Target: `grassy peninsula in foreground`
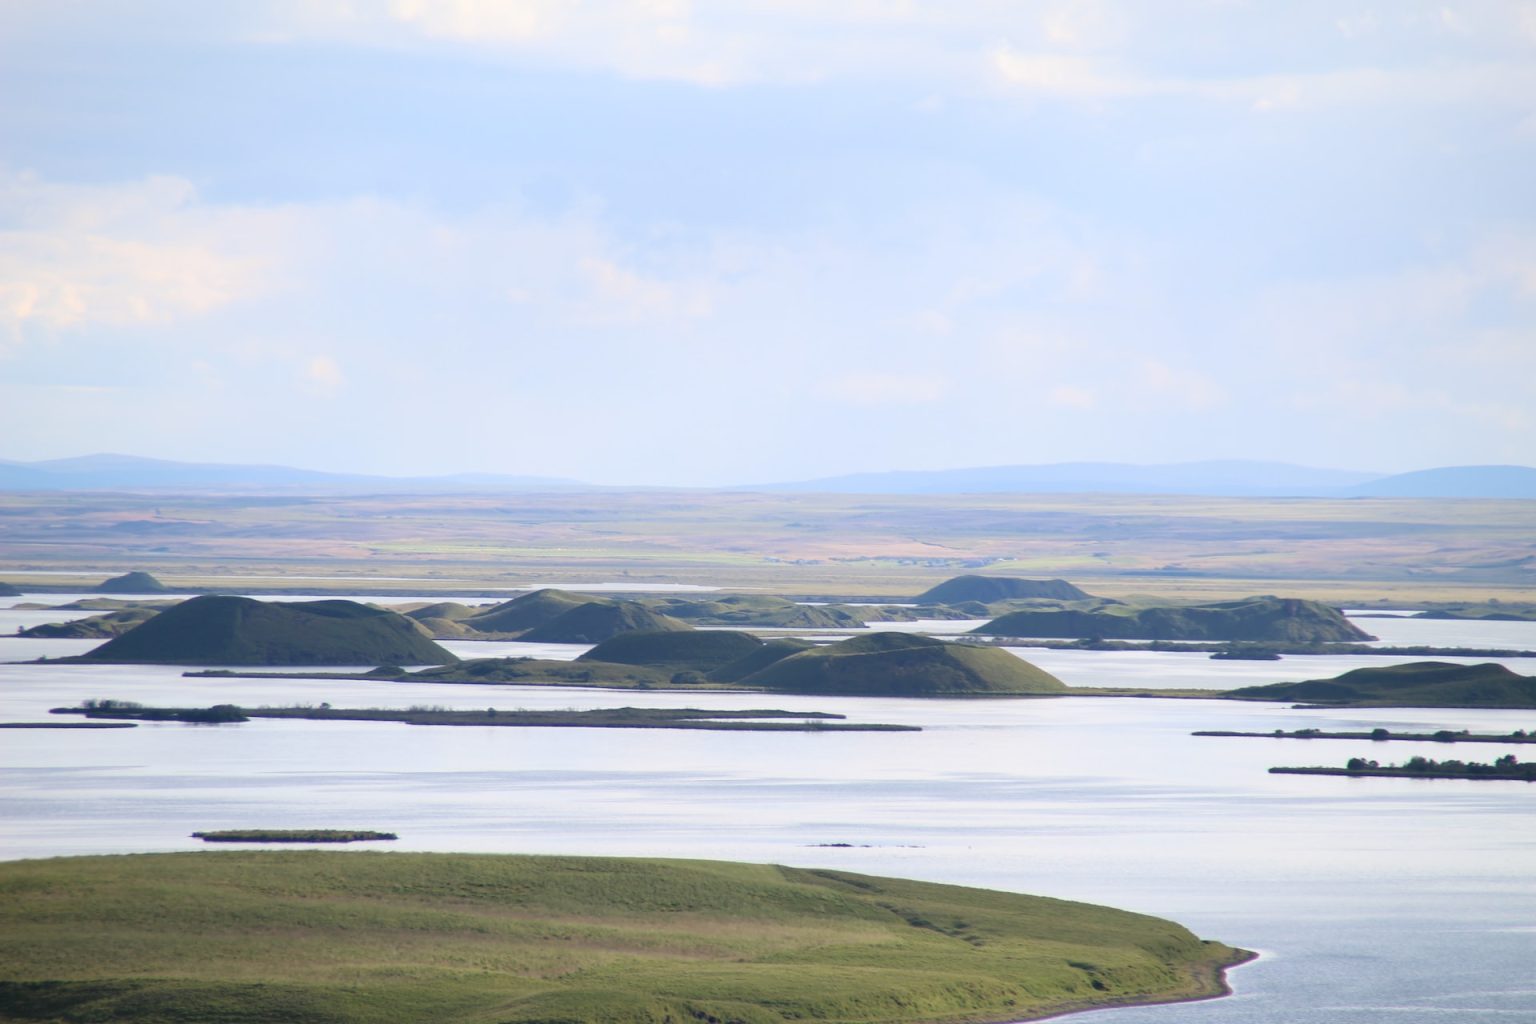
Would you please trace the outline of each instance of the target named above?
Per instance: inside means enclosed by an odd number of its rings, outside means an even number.
[[[19,1021],[242,1022],[458,1022],[654,1024],[669,1020],[764,1024],[811,1019],[845,1023],[1018,1021],[1096,1007],[1208,998],[1226,992],[1222,971],[1252,954],[1197,938],[1178,924],[1123,911],[1038,897],[821,870],[697,861],[312,851],[230,852],[25,860],[0,867],[0,1018]]]

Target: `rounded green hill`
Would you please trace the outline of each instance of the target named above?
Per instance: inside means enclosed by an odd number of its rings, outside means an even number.
[[[589,603],[606,604],[606,600],[551,588],[545,588],[522,595],[487,609],[482,609],[461,620],[465,625],[482,632],[503,633],[518,633],[541,626],[576,608]]]
[[[1329,679],[1246,687],[1230,691],[1224,696],[1240,699],[1294,701],[1323,704],[1381,706],[1485,708],[1536,708],[1536,677],[1521,675],[1498,663],[1466,664],[1427,661],[1388,666],[1359,668]]]
[[[914,599],[919,605],[954,605],[969,602],[988,604],[999,601],[1041,599],[1068,601],[1089,600],[1091,596],[1074,585],[1062,579],[1041,580],[1011,577],[976,575],[962,575],[948,580],[929,589]]]
[[[655,612],[638,602],[626,601],[589,601],[568,610],[545,623],[522,634],[521,639],[530,642],[555,643],[600,643],[625,632],[644,632],[687,631],[694,628],[683,622]]]
[[[577,658],[578,662],[600,662],[650,667],[658,670],[711,672],[749,656],[764,646],[764,642],[751,634],[728,630],[689,630],[691,631],[629,632],[611,637]]]
[[[1051,694],[1065,692],[1066,686],[1053,676],[1005,650],[951,643],[905,633],[881,632],[803,651],[782,659],[739,680],[744,685],[784,692],[895,696],[925,696],[1003,694]]]
[[[458,658],[429,639],[414,622],[394,612],[345,600],[301,602],[264,602],[242,597],[209,595],[193,598],[171,607],[77,659],[91,662],[236,665],[241,666],[447,664]]]
[[[160,581],[149,573],[141,571],[133,571],[104,581],[94,588],[94,592],[108,594],[136,594],[165,592],[168,588]]]
[[[1314,601],[1263,596],[1201,605],[1143,607],[1112,605],[1086,609],[1023,610],[1005,614],[972,631],[977,634],[1035,638],[1086,638],[1136,640],[1335,642],[1355,642],[1374,639],[1348,621],[1338,610]]]

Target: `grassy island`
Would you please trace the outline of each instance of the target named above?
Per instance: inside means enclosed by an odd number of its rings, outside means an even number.
[[[720,710],[621,707],[604,709],[543,711],[485,709],[465,710],[436,707],[350,709],[316,706],[242,708],[234,705],[217,705],[210,708],[156,708],[125,701],[89,701],[78,707],[50,709],[53,714],[78,714],[89,718],[217,724],[245,722],[252,718],[387,722],[431,726],[547,727],[745,731],[921,731],[920,727],[872,723],[846,723],[844,715],[822,712],[794,712],[774,709]]]
[[[1383,706],[1487,708],[1536,708],[1536,677],[1520,675],[1497,663],[1471,665],[1437,662],[1417,662],[1390,666],[1355,669],[1330,679],[1251,686],[1225,692],[1224,696],[1232,699],[1304,702],[1316,706]]]
[[[1226,993],[1222,972],[1252,954],[1198,938],[1175,923],[1117,910],[1032,896],[820,870],[696,861],[316,851],[229,852],[42,859],[0,864],[0,1020],[186,1022],[221,1020],[294,1024],[444,1022],[655,1024],[665,1021],[779,1024],[786,1021],[947,1022],[1018,1021],[1091,1008],[1208,998]]]
[[[1315,601],[1259,595],[1241,600],[1195,605],[1161,605],[1137,607],[1116,602],[1084,603],[1068,608],[1022,610],[1005,614],[972,631],[977,634],[1009,637],[1084,638],[1088,639],[1289,642],[1320,643],[1363,641],[1374,639],[1347,620],[1339,610]]]
[[[1422,757],[1414,757],[1400,765],[1380,765],[1376,761],[1352,757],[1344,767],[1273,767],[1268,772],[1275,774],[1323,775],[1355,777],[1422,778],[1444,778],[1536,782],[1536,762],[1521,763],[1514,755],[1504,755],[1491,764],[1453,760],[1440,761]]]
[[[108,663],[271,665],[446,664],[459,659],[430,640],[416,624],[397,613],[351,601],[265,602],[234,596],[202,596],[173,605],[80,657],[57,660]]]
[[[1292,739],[1320,739],[1386,741],[1406,741],[1456,743],[1460,742],[1514,744],[1536,743],[1536,736],[1522,729],[1508,734],[1474,734],[1467,731],[1441,730],[1429,733],[1415,732],[1393,732],[1380,726],[1368,731],[1328,731],[1312,728],[1287,731],[1278,729],[1271,732],[1254,732],[1213,730],[1192,732],[1193,736]]]
[[[250,843],[347,843],[361,841],[394,840],[399,839],[397,833],[364,830],[316,829],[242,829],[195,832],[190,835],[207,842]]]

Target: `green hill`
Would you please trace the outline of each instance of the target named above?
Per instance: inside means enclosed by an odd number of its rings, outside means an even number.
[[[562,613],[542,625],[524,632],[520,639],[529,642],[554,643],[599,643],[625,632],[687,631],[693,629],[688,624],[653,611],[638,602],[628,601],[592,601],[581,604]]]
[[[453,664],[430,668],[411,673],[393,673],[391,678],[414,682],[508,683],[526,685],[586,686],[612,688],[660,688],[669,684],[671,673],[642,666],[568,660],[549,660],[529,658],[484,658],[464,660]]]
[[[292,665],[360,665],[441,664],[457,661],[456,657],[427,638],[414,622],[394,612],[345,600],[301,602],[264,602],[235,596],[201,596],[177,604],[78,659],[94,662],[271,666]]]
[[[739,659],[711,671],[706,675],[709,682],[734,683],[782,659],[814,647],[810,641],[794,638],[776,638],[765,642]]]
[[[12,597],[23,596],[23,591],[8,583],[0,581],[0,597]]]
[[[962,575],[948,580],[929,589],[914,599],[917,604],[940,604],[949,605],[971,602],[987,604],[999,601],[1025,599],[1047,599],[1073,601],[1091,599],[1090,595],[1064,580],[1057,579],[1043,580],[977,575]]]
[[[1229,698],[1347,705],[1476,708],[1536,708],[1536,677],[1520,675],[1496,663],[1469,665],[1429,661],[1352,670],[1334,678],[1239,688],[1223,695]]]
[[[779,597],[760,595],[730,595],[716,599],[698,600],[673,598],[647,602],[654,610],[694,624],[718,626],[725,625],[804,629],[809,628],[840,629],[860,628],[864,626],[862,618],[846,608],[818,605],[804,605]]]
[[[140,571],[135,571],[105,580],[94,588],[94,593],[121,594],[157,593],[166,591],[168,588],[151,574]]]
[[[446,601],[414,606],[396,606],[394,610],[406,609],[401,613],[420,622],[431,619],[441,619],[456,621],[470,618],[485,611],[485,609],[473,608],[458,602]]]
[[[1201,605],[1143,607],[1109,605],[1088,609],[1045,609],[1023,610],[1005,614],[971,632],[979,634],[1024,637],[1148,640],[1350,642],[1374,639],[1348,621],[1338,610],[1314,601],[1265,596]]]
[[[701,861],[327,851],[311,850],[57,858],[0,863],[0,1020],[44,1022],[362,1024],[663,1024],[740,1024],[1011,1021],[1097,1007],[1209,997],[1225,993],[1222,971],[1251,954],[1199,938],[1173,922],[1114,909],[1027,895],[819,870]]]
[[[611,637],[577,658],[576,662],[597,662],[641,666],[669,672],[688,671],[708,673],[740,660],[764,646],[763,641],[747,633],[724,630],[691,630],[686,632],[675,631],[653,632],[627,632]]]
[[[605,600],[551,588],[531,592],[481,611],[461,620],[467,625],[482,632],[501,633],[518,633],[541,626],[576,608],[589,603],[603,604],[612,603]]]
[[[16,635],[27,639],[58,638],[81,639],[102,639],[120,636],[160,613],[160,609],[136,607],[128,609],[113,611],[65,622],[43,624],[23,630]]]
[[[881,632],[803,651],[782,659],[739,680],[744,685],[791,693],[831,693],[894,696],[932,696],[958,694],[1044,694],[1065,692],[1065,686],[1054,677],[1006,651],[945,642],[912,634]]]

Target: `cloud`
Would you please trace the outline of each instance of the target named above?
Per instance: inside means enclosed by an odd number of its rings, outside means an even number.
[[[1159,360],[1147,359],[1142,362],[1133,386],[1144,402],[1149,402],[1160,409],[1172,406],[1183,411],[1206,411],[1228,403],[1228,393],[1210,377],[1198,371],[1171,367]]]
[[[651,319],[699,318],[710,314],[711,302],[707,290],[699,285],[674,284],[660,279],[644,276],[607,258],[589,256],[579,260],[580,271],[590,283],[594,303],[590,310],[592,322],[632,322]]]
[[[327,355],[316,355],[308,360],[303,367],[303,378],[312,389],[321,395],[330,396],[335,394],[345,382],[341,368],[335,359]]]
[[[1098,406],[1098,399],[1095,393],[1087,389],[1069,385],[1057,385],[1051,389],[1047,397],[1048,403],[1056,407],[1088,412]]]
[[[861,372],[842,375],[823,384],[819,390],[823,397],[862,406],[920,405],[941,402],[953,393],[953,382],[945,376],[917,373]]]
[[[0,334],[17,344],[36,333],[104,326],[162,324],[200,315],[265,292],[272,282],[263,261],[243,247],[244,210],[211,211],[200,205],[188,181],[160,176],[114,186],[49,184],[27,174],[0,175],[0,221],[13,225],[0,231]]]

